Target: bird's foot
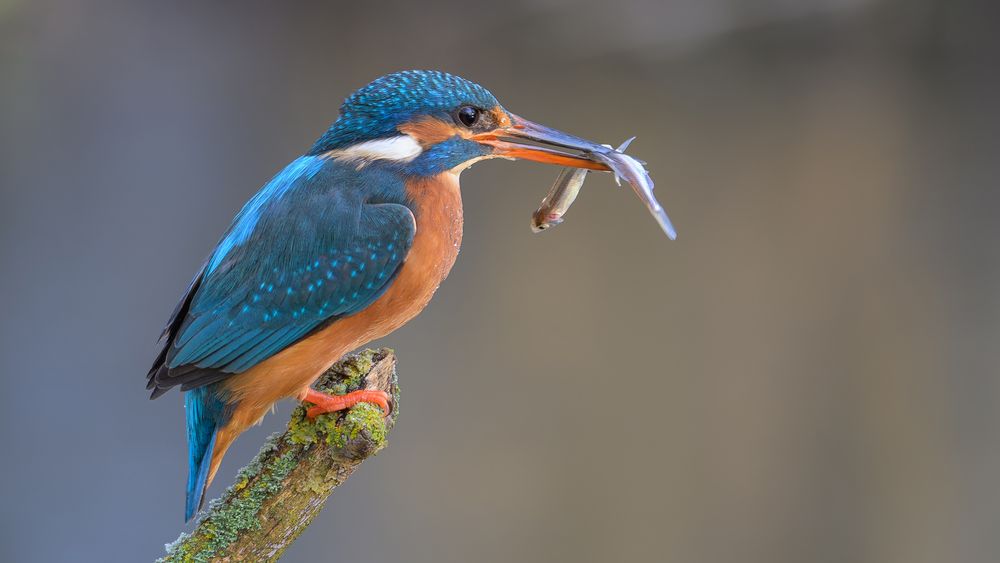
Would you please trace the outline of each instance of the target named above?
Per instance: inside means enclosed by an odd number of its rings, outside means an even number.
[[[316,405],[307,409],[306,415],[309,419],[313,419],[322,414],[348,409],[360,402],[374,403],[384,411],[386,416],[390,415],[389,396],[386,392],[379,390],[361,390],[341,395],[329,395],[309,388],[300,399]]]

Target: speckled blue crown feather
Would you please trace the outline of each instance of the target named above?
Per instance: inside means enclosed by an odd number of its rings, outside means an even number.
[[[498,105],[496,98],[482,86],[457,76],[442,71],[408,70],[382,76],[349,96],[341,106],[338,119],[311,149],[310,154],[315,154],[363,141],[388,137],[398,134],[396,127],[417,115],[438,115],[444,117],[451,111],[463,105],[472,105],[486,109]]]

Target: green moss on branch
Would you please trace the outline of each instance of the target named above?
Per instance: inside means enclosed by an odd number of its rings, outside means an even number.
[[[306,419],[304,406],[294,409],[285,432],[271,436],[254,459],[238,473],[235,483],[201,515],[194,530],[167,545],[167,554],[160,562],[197,563],[213,561],[275,561],[319,513],[332,490],[349,477],[362,461],[385,447],[387,436],[398,416],[399,393],[393,351],[384,348],[379,350],[366,350],[346,358],[327,371],[314,386],[317,390],[339,394],[362,389],[382,389],[392,396],[392,415],[386,419],[378,406],[362,402],[345,412],[320,415],[313,421]]]

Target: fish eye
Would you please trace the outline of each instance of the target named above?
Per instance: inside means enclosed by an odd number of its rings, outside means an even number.
[[[478,122],[482,112],[478,108],[471,106],[464,106],[458,110],[457,117],[460,122],[467,127],[472,127]]]

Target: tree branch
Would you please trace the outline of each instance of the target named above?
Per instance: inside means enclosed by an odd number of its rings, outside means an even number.
[[[270,437],[252,462],[239,471],[235,483],[201,515],[193,532],[182,534],[175,542],[167,545],[167,554],[159,562],[274,561],[301,534],[323,507],[328,496],[355,471],[362,461],[385,447],[387,435],[397,419],[399,393],[395,368],[397,359],[391,349],[368,350],[349,356],[328,370],[312,387],[327,393],[341,394],[360,389],[380,389],[391,394],[392,414],[386,419],[378,406],[362,402],[345,412],[320,415],[313,422],[305,418],[305,409],[300,405],[293,412],[285,432]]]

